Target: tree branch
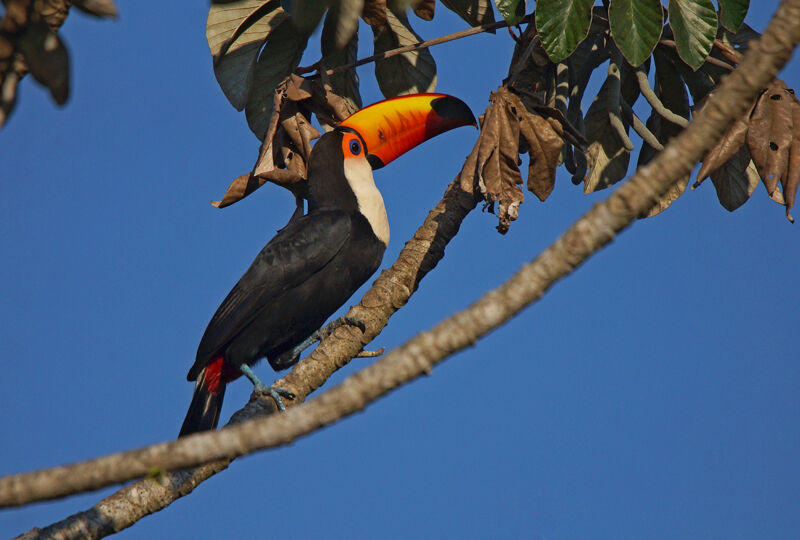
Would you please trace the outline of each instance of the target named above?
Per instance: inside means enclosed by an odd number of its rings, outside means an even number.
[[[199,434],[177,442],[159,445],[144,451],[148,457],[164,457],[149,463],[171,463],[169,455],[160,456],[151,450],[191,452],[189,446],[204,446],[212,451],[205,454],[205,459],[242,454],[249,450],[280,445],[354,412],[400,385],[428,372],[448,355],[469,345],[540,297],[558,280],[567,275],[657,201],[675,181],[689,173],[692,167],[746,109],[760,91],[787,61],[800,36],[800,0],[784,0],[764,35],[747,53],[739,69],[723,80],[718,90],[686,130],[669,142],[665,150],[602,203],[582,217],[556,242],[502,286],[488,293],[471,307],[448,318],[430,331],[422,333],[371,366],[345,380],[342,384],[317,399],[279,415],[228,428],[218,433]],[[405,303],[422,277],[432,268],[423,266],[428,255],[434,254],[429,262],[437,263],[450,236],[440,245],[436,244],[437,225],[433,238],[414,239],[405,246],[404,253],[416,241],[429,242],[429,249],[416,259],[421,263],[409,272],[398,272],[385,290],[378,284],[390,271],[384,272],[359,305],[350,310],[385,311],[389,315]],[[367,335],[381,331],[366,320],[368,331],[361,339],[353,340],[340,336],[341,343],[332,343],[324,361],[346,364],[349,358],[330,355],[358,347],[350,357],[358,352]],[[463,216],[475,206],[476,198],[452,183],[447,193],[456,192],[455,199],[468,197],[455,224],[454,235]],[[173,489],[194,489],[189,476],[181,485],[178,473],[170,476]],[[2,479],[0,493],[9,487],[9,481],[44,473],[31,473]],[[93,518],[115,519],[102,516],[93,508],[85,517],[90,523]],[[425,225],[446,213],[437,213],[438,206],[428,217]],[[370,307],[368,298],[373,291],[376,305]],[[33,538],[46,531],[34,531],[24,537]],[[150,464],[140,473],[153,472]],[[133,523],[114,521],[123,527]],[[158,505],[158,501],[144,501]]]

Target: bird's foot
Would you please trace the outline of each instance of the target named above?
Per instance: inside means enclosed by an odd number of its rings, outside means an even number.
[[[269,395],[274,399],[280,411],[285,411],[286,408],[283,402],[283,398],[294,400],[296,396],[295,394],[287,390],[270,385],[264,384],[255,374],[247,364],[241,364],[240,369],[245,376],[251,381],[254,386],[254,391]]]
[[[344,326],[354,326],[358,328],[364,333],[366,330],[366,325],[359,319],[354,317],[344,316],[333,321],[321,329],[315,332],[318,336],[317,340],[320,340],[332,334],[337,328]]]
[[[365,324],[357,318],[344,316],[333,321],[326,326],[316,331],[303,341],[292,349],[288,356],[289,362],[281,362],[281,364],[292,365],[298,361],[300,356],[305,349],[317,342],[329,336],[338,328],[344,326],[353,326],[358,327],[363,333],[366,329]]]
[[[286,410],[283,400],[283,398],[291,400],[295,399],[295,394],[287,390],[270,385],[265,385],[261,383],[254,386],[255,391],[263,393],[268,395],[274,399],[280,412]]]

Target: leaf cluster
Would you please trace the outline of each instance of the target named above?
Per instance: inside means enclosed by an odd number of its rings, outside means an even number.
[[[227,98],[236,109],[245,111],[249,127],[259,139],[263,141],[269,122],[273,90],[293,72],[319,71],[354,64],[358,49],[358,20],[364,20],[371,28],[374,53],[381,56],[393,49],[418,43],[422,40],[413,28],[408,16],[409,10],[424,21],[432,20],[436,4],[435,0],[344,0],[337,2],[325,0],[237,0],[213,3],[208,16],[206,32],[214,64],[215,75]],[[376,59],[375,75],[382,93],[387,97],[434,90],[437,82],[435,60],[426,47]],[[474,26],[494,22],[491,0],[442,0],[443,4]],[[344,99],[351,113],[362,106],[358,76],[353,69],[332,75],[329,82],[333,91]],[[322,59],[310,68],[298,68],[310,35],[321,22],[323,28],[320,35]]]
[[[48,88],[53,99],[59,105],[64,105],[68,99],[70,87],[69,58],[67,48],[58,33],[72,6],[88,14],[99,17],[117,17],[117,9],[112,0],[4,0],[5,11],[0,19],[0,128],[4,125],[16,104],[18,82],[29,72],[37,82]]]
[[[635,132],[642,140],[636,166],[647,165],[666,143],[688,125],[695,108],[738,63],[741,51],[759,34],[742,22],[750,4],[745,0],[672,0],[665,9],[659,0],[608,0],[601,8],[591,0],[539,0],[532,23],[519,37],[508,79],[490,98],[491,104],[481,119],[482,134],[475,172],[475,188],[483,195],[488,209],[497,212],[500,231],[505,233],[524,199],[520,155],[529,155],[527,189],[544,201],[553,190],[556,166],[564,164],[576,185],[582,182],[585,194],[611,186],[627,176],[635,146],[630,133]],[[338,97],[347,115],[362,106],[355,69],[359,18],[368,24],[373,34],[376,81],[386,97],[435,89],[437,65],[427,47],[415,47],[422,41],[409,21],[409,12],[426,21],[435,13],[436,1],[366,0],[239,0],[211,5],[206,31],[218,81],[232,105],[245,112],[251,129],[264,142],[258,163],[251,173],[236,180],[218,206],[234,203],[268,179],[290,188],[300,198],[308,140],[288,144],[282,123],[288,118],[302,118],[300,133],[313,140],[310,107],[276,110],[276,96],[301,81],[290,82],[293,75],[316,71],[311,80],[335,68],[322,86]],[[784,88],[785,99],[757,106],[752,112],[758,121],[747,131],[747,150],[734,139],[703,168],[711,177],[722,205],[731,211],[746,202],[761,175],[771,198],[787,204],[787,217],[795,196],[800,152],[793,151],[800,121],[793,121],[792,93]],[[494,22],[492,3],[487,0],[441,0],[472,26]],[[308,68],[297,67],[313,30],[321,24],[321,60]],[[496,0],[494,4],[507,22],[515,23],[524,16],[525,2]],[[664,210],[686,190],[688,175],[641,217],[650,217]],[[592,75],[602,67],[606,73],[602,86],[585,113],[582,104]],[[645,120],[633,109],[641,97],[650,111]],[[320,110],[323,129],[335,124],[336,118]],[[753,152],[753,148],[778,147],[778,151]],[[765,131],[763,118],[776,118]],[[281,118],[275,131],[272,118]],[[272,163],[263,157],[276,154]]]
[[[312,140],[319,137],[320,133],[311,123],[312,115],[316,115],[323,125],[336,125],[351,114],[349,103],[333,91],[327,80],[311,80],[295,75],[290,75],[275,88],[271,97],[271,112],[267,129],[257,160],[251,171],[236,178],[230,185],[220,201],[211,201],[214,207],[223,208],[247,196],[268,181],[289,189],[297,199],[298,213],[303,211],[302,199],[306,196],[307,188],[306,179]]]

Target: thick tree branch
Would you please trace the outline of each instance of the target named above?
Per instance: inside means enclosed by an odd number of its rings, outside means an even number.
[[[173,443],[163,444],[140,451],[148,461],[130,464],[118,462],[129,471],[138,468],[137,477],[152,471],[154,466],[163,469],[200,462],[180,462],[170,456],[177,452],[182,456],[200,454],[205,460],[240,455],[249,451],[283,444],[361,409],[371,401],[424,373],[450,354],[465,347],[537,299],[559,279],[565,276],[603,246],[660,198],[676,180],[688,174],[692,167],[734,122],[787,61],[795,44],[800,40],[800,0],[785,0],[762,38],[750,48],[739,68],[726,79],[687,129],[671,141],[665,150],[604,202],[582,217],[555,243],[501,287],[489,293],[468,309],[447,319],[431,330],[422,334],[317,399],[278,415],[229,428],[219,433],[200,434]],[[475,197],[452,184],[448,192],[457,202],[455,228],[443,243],[437,245],[437,237],[441,230],[436,220],[448,211],[433,211],[426,222],[434,221],[432,238],[423,231],[422,238],[415,237],[402,251],[414,253],[416,241],[429,248],[411,259],[420,263],[409,269],[403,269],[402,255],[395,264],[397,273],[384,272],[359,305],[349,311],[357,316],[360,308],[376,319],[366,318],[367,333],[356,341],[340,335],[321,345],[320,361],[337,366],[345,364],[385,323],[378,325],[385,312],[387,317],[406,302],[421,278],[440,260],[444,245],[457,231],[459,222],[475,204]],[[15,499],[33,477],[50,471],[5,478],[0,483],[0,496],[12,493]],[[178,474],[169,476],[172,490],[195,487],[189,476],[182,485]],[[114,521],[115,515],[105,516],[92,509],[86,517],[90,527],[92,518]],[[126,521],[114,526],[115,531],[133,522]],[[316,388],[315,383],[303,380],[301,385]],[[316,350],[303,365],[313,364]],[[112,475],[110,483],[125,479]],[[316,371],[312,369],[308,374],[312,381]],[[291,382],[294,371],[284,380]]]

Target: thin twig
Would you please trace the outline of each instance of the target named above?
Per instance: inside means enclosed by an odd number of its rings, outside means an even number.
[[[404,53],[432,46],[477,34],[509,26],[509,23],[505,21],[497,21],[435,38],[401,47],[358,60],[353,63],[336,67],[328,70],[324,73],[329,76],[372,62],[376,60],[389,58]],[[295,69],[295,73],[301,75],[316,70],[318,66],[316,63],[309,66]],[[531,20],[532,15],[528,14],[516,24],[526,23]],[[319,73],[309,76],[311,79],[319,77]]]

